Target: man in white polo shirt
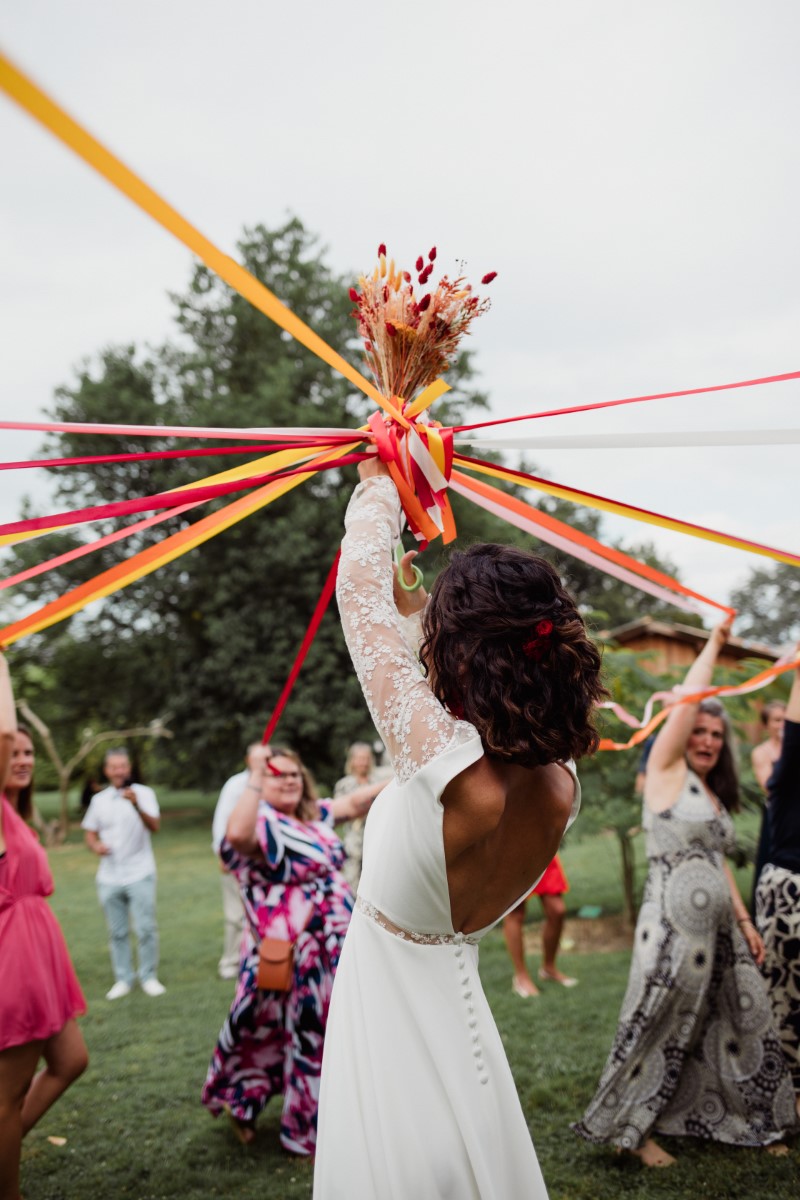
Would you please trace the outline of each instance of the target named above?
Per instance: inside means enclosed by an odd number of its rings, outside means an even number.
[[[218,964],[218,975],[224,979],[237,978],[239,970],[240,948],[245,922],[244,911],[238,881],[220,862],[224,926],[223,951]],[[212,846],[214,853],[218,855],[222,841],[225,835],[229,819],[245,788],[250,775],[251,755],[262,747],[260,742],[253,742],[247,748],[245,757],[246,769],[228,779],[222,788],[212,820]]]
[[[155,910],[156,886],[156,869],[150,834],[159,831],[160,811],[154,792],[148,787],[130,782],[131,764],[124,748],[107,751],[104,761],[104,772],[111,785],[93,797],[82,823],[88,848],[100,858],[96,879],[99,900],[104,911],[109,933],[109,945],[115,982],[105,997],[112,1001],[129,994],[135,979],[130,941],[130,925],[132,921],[138,943],[138,975],[142,989],[148,996],[159,996],[166,991],[157,978],[158,956],[158,935]]]

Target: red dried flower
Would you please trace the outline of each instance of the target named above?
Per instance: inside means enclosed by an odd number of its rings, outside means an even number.
[[[417,307],[417,312],[421,313],[427,310],[431,302],[431,296],[428,292],[418,303],[416,307]]]
[[[482,277],[481,281],[482,285],[487,285],[491,283],[497,276],[497,272],[493,271],[488,273]]]
[[[410,283],[411,281],[411,276],[409,272],[407,271],[403,271],[403,278],[406,282]]]
[[[548,619],[543,619],[538,622],[535,628],[537,635],[542,636],[547,636],[551,634],[553,630],[553,622]]]
[[[385,327],[387,332],[391,337],[395,336],[397,332],[396,327],[389,321],[385,322]]]
[[[423,270],[424,265],[424,261],[421,255],[417,259],[415,265],[417,271],[419,272]]]
[[[385,256],[386,254],[386,245],[383,243],[381,243],[378,248],[378,257]]]
[[[436,247],[434,245],[429,252],[429,258],[431,262],[435,261],[437,253]]]
[[[353,303],[358,304],[361,298],[358,292],[355,288],[351,287],[349,290],[349,297]]]

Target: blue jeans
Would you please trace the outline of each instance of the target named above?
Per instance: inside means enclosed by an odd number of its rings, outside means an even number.
[[[156,977],[158,964],[158,935],[155,910],[156,890],[156,875],[152,874],[131,884],[125,885],[97,884],[98,896],[105,915],[109,934],[109,946],[115,980],[132,985],[135,979],[132,960],[129,925],[131,921],[138,941],[138,977],[142,981]]]

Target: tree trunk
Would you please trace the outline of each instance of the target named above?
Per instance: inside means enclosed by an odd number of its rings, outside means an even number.
[[[69,813],[68,809],[69,797],[69,786],[70,776],[66,774],[61,774],[59,780],[61,805],[60,806],[60,823],[62,836],[65,840],[69,829]]]
[[[637,915],[635,899],[635,861],[633,840],[627,831],[617,831],[621,855],[624,904],[624,911],[626,923],[631,929],[635,926]]]

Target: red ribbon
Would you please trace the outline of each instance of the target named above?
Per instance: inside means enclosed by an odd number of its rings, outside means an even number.
[[[283,712],[292,690],[334,591],[341,551],[337,551],[312,617],[281,694],[265,729],[262,739],[262,744],[267,744],[272,736]]]
[[[53,529],[80,523],[158,509],[179,507],[187,503],[192,504],[252,488],[256,488],[274,480],[305,474],[316,474],[319,470],[336,469],[342,466],[363,461],[367,456],[363,452],[343,456],[331,463],[251,476],[246,478],[225,483],[155,494],[149,497],[84,508],[79,510],[7,523],[0,526],[0,535],[8,535]]]
[[[205,447],[146,452],[83,456],[68,458],[57,458],[4,462],[0,462],[0,470],[39,468],[51,469],[55,467],[182,458],[265,453],[305,448],[314,448],[329,444],[329,439],[321,438],[317,439],[301,438],[281,443],[247,444],[243,446]]]
[[[719,385],[661,393],[642,395],[627,398],[540,411],[525,415],[454,427],[454,432],[459,433],[526,420],[590,411],[598,409],[654,400],[705,394],[722,391],[800,379],[800,370],[787,373]]]

